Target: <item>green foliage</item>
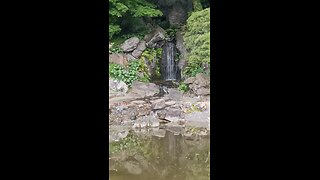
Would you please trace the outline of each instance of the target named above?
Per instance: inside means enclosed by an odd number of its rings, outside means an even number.
[[[171,39],[175,39],[176,35],[176,33],[179,29],[179,27],[174,26],[170,26],[167,30],[166,28],[166,33],[170,40]]]
[[[156,66],[155,77],[152,78],[160,78],[161,74],[160,73],[160,68],[159,61],[162,57],[162,48],[146,48],[142,54],[140,59],[143,60],[144,60],[145,57],[150,63],[151,63],[155,61],[156,61]]]
[[[188,65],[183,73],[187,76],[194,76],[198,73],[203,72],[202,63],[206,63],[210,65],[210,7],[201,11],[193,12],[187,21],[186,30],[185,35],[184,33],[185,46],[188,52],[187,61],[188,59]]]
[[[132,85],[133,81],[137,80],[145,82],[149,82],[150,79],[147,73],[146,72],[146,66],[142,61],[138,60],[133,60],[132,62],[131,60],[127,68],[125,68],[117,64],[110,63],[109,66],[109,76],[115,79],[120,80],[126,83],[129,87]],[[140,77],[139,74],[140,74],[144,75]]]
[[[201,0],[192,0],[193,6],[194,11],[199,11],[203,9],[201,4]]]
[[[153,61],[155,59],[161,59],[162,53],[162,49],[160,48],[146,48],[142,54],[141,57],[145,57],[146,58],[150,61]]]
[[[121,31],[121,27],[120,26],[121,22],[123,19],[121,18],[130,17],[154,17],[161,16],[163,15],[161,11],[157,9],[156,10],[156,6],[147,0],[109,0],[109,23],[110,21],[109,28],[109,39],[112,39],[113,36]]]
[[[188,85],[186,85],[186,84],[182,82],[182,84],[181,82],[178,88],[179,90],[183,92],[187,92],[189,89]]]
[[[110,43],[111,47],[109,45],[109,53],[121,53],[122,51],[122,49],[118,46],[120,45],[115,45],[114,43]]]

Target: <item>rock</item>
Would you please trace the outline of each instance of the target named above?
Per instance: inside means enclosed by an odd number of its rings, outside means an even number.
[[[195,83],[193,82],[197,79],[194,77],[190,77],[188,78],[183,82],[186,84],[190,84]]]
[[[109,79],[109,92],[112,91],[117,92],[121,92],[126,93],[128,91],[128,87],[127,84],[126,84],[122,81],[117,80]]]
[[[202,87],[198,89],[197,88],[196,93],[197,95],[201,95],[201,96],[205,95],[209,95],[210,93],[210,89],[209,89]]]
[[[150,48],[159,48],[163,46],[165,42],[165,37],[166,31],[162,28],[159,26],[158,25],[155,29],[145,36],[145,39],[144,37],[146,44],[146,46]]]
[[[132,101],[130,104],[134,105],[145,104],[146,102],[142,100],[134,100],[136,101]]]
[[[180,53],[181,59],[183,59],[187,57],[187,51],[184,45],[184,41],[183,36],[180,30],[176,32],[176,46]],[[181,61],[180,59],[179,63]]]
[[[138,59],[136,58],[130,54],[127,54],[126,57],[127,57],[127,61],[129,61],[129,62],[133,60],[134,60]]]
[[[132,84],[131,88],[130,95],[135,97],[138,98],[144,98],[149,96],[153,96],[159,93],[160,92],[159,87],[159,86],[153,83],[147,83],[136,81],[135,80]]]
[[[198,110],[203,111],[205,111],[206,110],[208,105],[207,104],[206,102],[198,102],[194,105],[196,106]]]
[[[123,52],[130,52],[137,48],[139,42],[139,38],[135,37],[133,37],[127,40],[121,45],[121,50],[122,48]]]
[[[152,105],[153,108],[151,108],[155,110],[159,109],[163,109],[165,106],[166,108],[165,101],[164,99],[156,99],[158,100],[151,101]]]
[[[164,96],[169,99],[177,101],[180,101],[182,99],[183,95],[184,94],[180,91],[176,89],[172,88],[168,88],[168,94],[165,94]]]
[[[136,58],[140,58],[141,55],[146,48],[146,42],[144,41],[140,41],[136,49],[132,52],[132,56]]]
[[[127,56],[121,53],[117,53],[119,54],[110,54],[109,57],[109,63],[113,63],[118,64],[122,66],[127,66],[128,64]]]
[[[168,116],[173,117],[180,117],[182,115],[183,111],[180,109],[173,108],[169,108],[166,113],[166,120]]]
[[[158,111],[157,114],[158,118],[161,119],[165,119],[166,115],[166,112],[164,111]]]
[[[195,78],[189,78],[185,81],[186,85],[188,83],[191,91],[189,92],[192,92],[199,96],[203,96],[211,94],[210,93],[210,80],[208,76],[202,73],[198,73]],[[192,84],[191,82],[194,80],[194,81]]]
[[[198,73],[196,76],[196,79],[195,84],[196,84],[201,87],[205,87],[210,85],[210,80],[206,75],[202,73]]]
[[[171,106],[176,104],[176,102],[174,101],[169,101],[164,103],[166,104],[164,105]]]
[[[143,105],[137,109],[138,113],[138,116],[142,116],[149,115],[149,114],[151,110],[152,109],[150,104],[145,104]]]
[[[169,11],[168,17],[170,25],[174,25],[179,26],[185,23],[187,17],[187,13],[185,9],[179,4],[177,4],[173,6],[172,7]]]

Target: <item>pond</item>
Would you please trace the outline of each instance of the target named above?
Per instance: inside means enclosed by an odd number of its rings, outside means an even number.
[[[178,180],[206,180],[210,179],[210,133],[200,135],[196,133],[190,134],[187,136],[175,133],[174,132],[162,129],[159,129],[153,132],[149,131],[140,132],[129,130],[131,131],[124,131],[124,138],[109,142],[109,180],[169,180],[173,179]],[[198,130],[192,129],[192,133]]]

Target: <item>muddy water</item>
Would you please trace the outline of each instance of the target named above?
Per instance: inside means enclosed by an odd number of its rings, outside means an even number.
[[[109,143],[109,180],[206,180],[210,178],[210,142],[209,135],[203,136],[195,135],[189,136],[175,135],[169,131],[164,131],[160,134],[136,133],[131,131],[126,137],[116,142]]]

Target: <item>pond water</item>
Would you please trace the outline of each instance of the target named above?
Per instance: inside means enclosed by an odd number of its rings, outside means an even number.
[[[131,131],[123,139],[109,143],[109,180],[206,180],[210,179],[210,135],[197,135],[195,134],[188,136],[177,135],[172,132],[163,129],[160,136],[155,134],[145,133],[139,133]]]

